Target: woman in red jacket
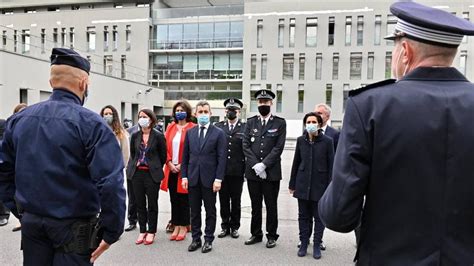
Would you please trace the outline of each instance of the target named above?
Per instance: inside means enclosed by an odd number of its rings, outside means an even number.
[[[179,241],[184,240],[187,232],[187,228],[190,224],[190,209],[188,195],[188,191],[182,188],[181,183],[181,163],[185,137],[187,130],[195,126],[191,121],[192,108],[186,100],[179,100],[173,107],[172,113],[174,120],[167,128],[165,135],[167,146],[167,162],[164,169],[165,177],[161,185],[162,190],[170,192],[171,210],[171,224],[174,225],[174,230],[171,235],[170,240],[174,240]]]

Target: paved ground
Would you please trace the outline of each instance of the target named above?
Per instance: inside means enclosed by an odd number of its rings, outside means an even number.
[[[160,192],[159,204],[160,208],[159,219],[159,229],[155,244],[148,246],[136,246],[134,242],[139,230],[124,233],[120,241],[113,245],[110,250],[99,259],[96,265],[219,265],[261,265],[265,264],[296,265],[316,264],[321,265],[353,265],[352,260],[355,253],[355,241],[353,233],[347,234],[336,233],[328,230],[325,231],[324,240],[328,248],[323,254],[322,260],[317,261],[312,258],[312,246],[308,249],[309,253],[306,257],[300,258],[296,256],[298,237],[297,210],[297,201],[290,196],[287,189],[289,176],[293,155],[293,150],[285,150],[282,157],[284,179],[281,184],[281,189],[279,199],[279,232],[280,236],[277,247],[270,249],[265,248],[264,242],[253,246],[245,246],[244,241],[249,237],[250,217],[250,201],[245,183],[242,199],[242,226],[240,230],[241,237],[235,240],[229,237],[222,239],[216,238],[213,245],[213,251],[207,254],[202,254],[199,250],[193,253],[187,252],[187,247],[190,243],[190,233],[187,240],[180,242],[169,241],[164,229],[170,215],[169,197],[167,193]],[[17,223],[16,219],[11,219],[8,225],[0,228],[0,265],[21,265],[22,261],[21,253],[19,249],[20,232],[14,233],[10,231]]]

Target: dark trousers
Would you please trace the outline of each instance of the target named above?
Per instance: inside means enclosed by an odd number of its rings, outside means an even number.
[[[158,207],[159,185],[153,181],[151,176],[149,172],[137,169],[132,179],[136,203],[138,216],[138,220],[140,228],[140,233],[156,233],[157,227],[158,211]]]
[[[235,176],[225,176],[221,186],[221,190],[219,191],[220,209],[221,220],[222,220],[221,226],[223,230],[230,230],[228,229],[238,230],[240,227],[241,209],[241,198],[243,187],[243,177]]]
[[[9,211],[1,201],[0,203],[0,219],[9,219],[10,213]]]
[[[248,187],[251,200],[252,211],[251,226],[251,235],[258,237],[263,237],[262,226],[262,201],[264,199],[267,213],[266,225],[267,238],[277,240],[279,236],[277,233],[278,223],[277,202],[280,186],[280,181],[258,181],[248,180]]]
[[[177,192],[178,186],[178,173],[170,173],[169,178],[168,184],[170,196],[171,208],[171,224],[178,226],[188,226],[190,223],[190,212],[189,199],[188,194],[180,193]]]
[[[204,202],[205,212],[206,210],[205,229],[205,235],[204,237],[205,241],[212,242],[214,239],[214,235],[216,224],[216,193],[214,193],[212,188],[208,188],[203,186],[200,180],[197,185],[189,188],[189,196],[191,208],[191,219],[192,237],[194,241],[199,240],[202,234],[201,228],[202,224],[201,217],[201,210],[202,202]]]
[[[132,180],[128,179],[127,180],[127,184],[128,204],[128,209],[127,214],[128,212],[128,218],[127,216],[130,225],[133,225],[137,223],[137,211],[135,199],[135,195],[133,187],[133,183]]]
[[[314,236],[313,240],[315,245],[319,245],[322,241],[323,233],[325,228],[319,216],[318,209],[318,202],[316,201],[298,199],[298,211],[299,233],[300,241],[303,243],[309,243],[309,239],[311,235],[312,228],[310,228],[310,223],[311,225],[314,218]]]
[[[22,263],[26,266],[33,265],[56,265],[60,266],[65,265],[92,265],[90,262],[91,251],[85,254],[69,253],[60,252],[55,249],[69,243],[73,238],[73,234],[71,228],[72,224],[78,220],[72,219],[56,219],[37,216],[26,212],[22,217],[22,228],[21,232],[22,236],[22,243],[24,262]]]

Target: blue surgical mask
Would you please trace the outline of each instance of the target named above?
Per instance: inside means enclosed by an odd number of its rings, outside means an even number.
[[[185,112],[175,112],[175,116],[178,121],[183,120],[187,118],[187,113]]]
[[[317,124],[306,124],[306,129],[308,133],[313,134],[317,132],[319,128],[318,128]]]
[[[209,115],[200,115],[197,117],[198,123],[202,126],[203,126],[209,123]]]
[[[150,119],[148,118],[141,117],[143,118],[139,118],[138,123],[142,128],[148,128],[150,124]]]

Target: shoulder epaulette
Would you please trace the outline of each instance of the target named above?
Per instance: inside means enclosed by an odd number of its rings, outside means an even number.
[[[283,120],[285,119],[276,115],[272,115],[274,119],[278,119]]]
[[[258,117],[259,116],[255,115],[254,116],[247,118],[247,122],[248,121],[252,119],[257,119]]]
[[[367,86],[360,87],[356,89],[349,91],[349,96],[354,96],[359,94],[367,90],[380,87],[391,84],[395,83],[397,81],[394,79],[387,79],[381,81],[366,85]]]

